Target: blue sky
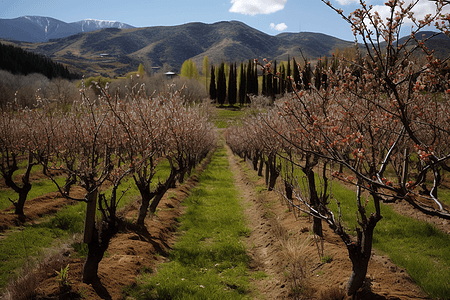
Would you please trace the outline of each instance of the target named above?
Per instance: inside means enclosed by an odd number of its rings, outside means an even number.
[[[214,23],[220,21],[229,21],[234,20],[241,21],[254,28],[271,35],[275,35],[281,32],[317,32],[326,34],[346,40],[354,40],[349,25],[334,12],[319,0],[131,0],[29,0],[0,0],[0,18],[9,19],[27,15],[43,16],[55,18],[67,22],[73,22],[85,19],[92,19],[118,21],[138,27],[163,26],[177,25],[192,22]],[[358,7],[355,0],[329,0],[337,7],[343,9],[346,15]],[[426,0],[420,0],[418,11],[424,13],[432,10],[432,3]],[[387,0],[368,0],[367,3],[379,6],[382,13],[382,4]]]

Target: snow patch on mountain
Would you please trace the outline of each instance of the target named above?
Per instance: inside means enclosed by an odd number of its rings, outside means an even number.
[[[116,21],[103,20],[91,19],[87,19],[73,23],[80,25],[81,25],[81,32],[90,31],[106,28],[117,28],[121,29],[128,28],[134,28],[134,27],[127,24]]]

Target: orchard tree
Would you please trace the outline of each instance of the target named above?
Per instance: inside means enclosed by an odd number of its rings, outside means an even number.
[[[302,191],[301,186],[293,184],[294,198],[303,205],[298,205],[288,199],[294,207],[326,222],[341,237],[347,248],[352,264],[352,273],[347,285],[347,295],[354,295],[364,282],[371,254],[374,228],[382,218],[380,206],[382,202],[405,201],[425,214],[450,219],[450,213],[439,199],[437,191],[442,181],[442,172],[450,170],[448,163],[450,157],[449,144],[448,78],[445,72],[444,60],[437,59],[425,46],[425,42],[437,34],[433,34],[428,38],[419,39],[415,35],[427,26],[436,24],[443,29],[448,22],[448,15],[441,13],[443,2],[437,1],[435,14],[426,16],[423,20],[416,19],[412,10],[419,1],[408,3],[392,0],[385,3],[386,9],[391,11],[386,21],[362,1],[358,9],[347,17],[328,2],[323,1],[351,24],[355,37],[361,38],[364,49],[357,49],[356,60],[342,61],[335,73],[328,71],[327,77],[331,89],[321,89],[311,84],[311,66],[305,61],[302,77],[304,88],[312,92],[295,91],[292,98],[280,104],[275,108],[289,129],[281,132],[271,121],[271,117],[265,115],[266,123],[275,135],[290,145],[299,157],[289,160],[293,164],[298,164],[299,158],[303,159],[302,168],[305,173],[316,164],[322,165],[324,172],[318,173],[324,191],[317,206],[310,200],[312,188],[308,195]],[[355,237],[349,236],[341,221],[341,205],[327,193],[328,180],[341,180],[354,185],[356,192],[355,204],[357,208],[358,224]],[[415,25],[410,36],[399,42],[400,28],[408,17]],[[416,64],[414,60],[418,49],[423,52],[427,60],[427,65]],[[306,176],[309,187],[315,186],[313,177]],[[331,209],[330,200],[338,206],[337,212]],[[426,179],[432,178],[432,186],[427,186]],[[373,211],[369,212],[369,205],[372,201]],[[395,175],[390,175],[388,169]]]
[[[10,187],[17,193],[19,197],[17,201],[10,200],[15,207],[15,214],[23,216],[24,214],[23,208],[28,194],[31,189],[30,173],[32,169],[37,163],[34,158],[33,154],[33,150],[26,146],[29,138],[29,134],[24,121],[28,113],[28,109],[19,109],[17,112],[10,109],[6,109],[1,112],[0,121],[0,149],[1,153],[0,160],[0,172],[5,181],[6,186]],[[14,180],[16,172],[19,170],[19,164],[24,158],[26,162],[26,169],[19,182]]]
[[[47,103],[40,101],[41,105],[31,108],[20,108],[19,106],[11,105],[2,110],[0,117],[0,153],[2,154],[0,158],[0,173],[4,179],[6,185],[15,191],[18,195],[18,201],[10,200],[15,207],[15,215],[24,216],[24,207],[28,194],[32,187],[30,176],[33,168],[37,165],[42,164],[44,168],[44,174],[47,174],[48,158],[49,147],[53,142],[51,135],[52,131],[59,125],[54,116],[59,113],[57,109],[50,109]],[[15,178],[16,173],[19,169],[19,164],[25,160],[25,171],[20,177],[19,183]]]

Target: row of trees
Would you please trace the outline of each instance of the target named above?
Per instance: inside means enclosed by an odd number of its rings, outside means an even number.
[[[276,61],[271,62],[265,61],[267,64],[267,72],[261,72],[257,62],[250,60],[246,65],[241,62],[238,69],[236,63],[227,64],[223,62],[218,68],[212,65],[210,72],[209,95],[211,99],[222,105],[226,103],[233,105],[237,103],[242,105],[251,101],[249,95],[261,95],[269,97],[274,100],[280,95],[287,93],[292,92],[292,85],[287,83],[288,78],[294,81],[296,90],[310,90],[312,83],[317,90],[322,86],[328,84],[327,76],[325,71],[329,67],[335,70],[337,59],[333,56],[330,66],[327,58],[319,59],[317,65],[312,70],[310,62],[304,57],[303,67],[299,67],[299,63],[294,58],[291,63],[288,55],[288,63],[281,62],[278,67]],[[263,74],[258,76],[258,71]],[[295,65],[295,69],[290,67]]]
[[[347,286],[347,295],[354,295],[364,282],[371,254],[374,228],[382,218],[380,204],[396,201],[405,201],[422,213],[450,220],[450,212],[440,200],[438,190],[442,183],[442,173],[450,171],[450,117],[450,83],[446,67],[446,60],[436,59],[416,34],[428,26],[435,25],[448,35],[449,15],[442,13],[444,2],[436,0],[436,13],[421,20],[415,19],[413,9],[419,1],[406,4],[400,1],[392,0],[385,3],[386,8],[390,11],[389,18],[384,20],[361,0],[359,8],[348,17],[329,2],[323,1],[351,24],[356,37],[361,37],[365,49],[357,49],[357,57],[353,60],[341,59],[339,64],[333,63],[334,67],[321,70],[320,85],[309,84],[305,92],[299,89],[299,84],[305,85],[306,81],[301,82],[288,78],[286,82],[294,92],[277,102],[272,110],[247,120],[243,127],[230,128],[226,134],[227,142],[234,152],[253,161],[253,166],[262,174],[262,165],[266,164],[266,178],[269,188],[273,190],[276,179],[281,173],[284,183],[283,196],[293,209],[313,215],[313,232],[322,237],[322,221],[326,222],[340,237],[347,248],[352,264],[352,273]],[[341,219],[342,207],[331,191],[332,180],[341,180],[353,185],[356,192],[355,203],[357,218],[356,236],[350,236]],[[410,36],[401,45],[397,39],[402,25],[406,19],[412,20],[416,26]],[[427,65],[415,64],[414,54],[421,50],[427,60]],[[260,64],[267,74],[274,74],[272,63]],[[438,93],[429,92],[436,86],[444,87],[444,92]],[[326,76],[327,84],[323,84],[322,75]]]
[[[2,111],[0,118],[0,172],[6,184],[18,193],[19,199],[14,202],[16,214],[24,215],[23,209],[28,193],[32,187],[29,174],[38,163],[44,167],[44,173],[52,179],[62,194],[67,198],[87,203],[84,237],[84,242],[88,244],[89,251],[83,272],[83,281],[89,283],[98,280],[97,273],[98,265],[108,245],[110,239],[117,231],[121,222],[116,213],[118,203],[122,197],[119,193],[120,183],[130,175],[140,191],[142,202],[137,220],[138,225],[143,225],[147,211],[154,212],[160,200],[167,190],[174,185],[176,181],[183,182],[186,173],[190,172],[215,146],[216,134],[212,124],[207,121],[208,117],[201,106],[185,102],[182,91],[173,89],[166,93],[146,97],[142,87],[131,93],[126,101],[110,93],[108,87],[97,86],[101,96],[93,99],[85,96],[85,90],[83,86],[81,100],[73,103],[69,109],[60,110],[50,102],[42,98],[37,107],[29,108],[11,107]],[[164,160],[168,161],[172,170],[167,178],[158,178],[157,188],[151,189],[158,163]],[[70,188],[76,181],[87,191],[83,199],[73,199],[70,193]],[[100,192],[108,182],[112,189],[112,194],[108,198]],[[55,174],[66,174],[65,185],[58,185]],[[22,176],[15,176],[22,161],[26,163],[26,169]],[[101,220],[96,222],[97,207],[101,214]]]
[[[59,77],[70,80],[82,78],[81,76],[70,72],[66,67],[59,63],[54,62],[47,57],[41,55],[26,51],[18,47],[13,46],[0,43],[0,53],[3,53],[0,57],[0,68],[15,74],[27,75],[33,73],[40,73],[50,79]]]
[[[237,64],[233,63],[229,65],[223,62],[218,69],[213,64],[211,67],[210,76],[209,95],[211,100],[216,101],[221,105],[227,103],[231,105],[238,103],[242,105],[250,102],[249,95],[258,95],[258,85],[257,65],[251,60],[246,64],[241,63],[239,67],[239,73],[237,70]]]

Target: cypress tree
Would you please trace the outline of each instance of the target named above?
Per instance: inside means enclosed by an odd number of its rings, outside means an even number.
[[[272,90],[274,95],[279,94],[278,87],[278,80],[276,76],[272,76],[273,81],[272,86]],[[275,59],[273,64],[274,66],[274,75],[278,74],[277,73],[277,63]]]
[[[259,89],[258,74],[257,69],[258,71],[258,66],[255,62],[254,64],[253,75],[254,85],[254,89],[253,91],[255,95],[258,95],[259,93]]]
[[[250,102],[249,94],[252,94],[253,92],[253,85],[254,83],[252,75],[252,62],[250,59],[247,66],[246,77],[246,92],[247,90],[246,101],[247,103],[251,103]]]
[[[310,65],[310,63],[305,60],[305,65],[303,69],[302,76],[303,85],[304,90],[309,90],[311,89],[310,85],[311,83],[312,71]]]
[[[274,74],[270,73],[268,74],[267,75],[267,92],[268,96],[269,96],[274,100],[275,96],[274,98],[273,83],[273,75]]]
[[[234,106],[232,105],[236,104],[237,93],[236,78],[236,64],[234,63],[235,64],[231,64],[229,70],[228,89],[228,101],[229,105]]]
[[[301,89],[301,81],[299,67],[294,57],[293,60],[293,65],[294,63],[293,70],[293,79],[296,85],[296,89],[299,90]]]
[[[279,79],[279,90],[280,94],[284,94],[285,92],[285,82],[286,74],[285,67],[283,62],[280,63],[280,67],[279,74],[280,72]]]
[[[243,62],[240,65],[240,73],[239,92],[239,101],[240,105],[244,105],[246,100],[246,75]]]
[[[215,77],[215,69],[213,65],[211,65],[211,77],[209,91],[210,99],[214,101],[215,102],[217,98],[216,82]]]
[[[267,77],[265,73],[263,73],[262,76],[262,87],[261,94],[263,95],[267,95],[267,88],[266,83]]]
[[[322,76],[321,67],[321,59],[319,59],[318,65],[315,66],[314,75],[314,85],[317,90],[320,90],[321,84],[321,74]]]
[[[218,102],[220,106],[223,106],[224,102],[225,104],[226,94],[226,82],[225,69],[225,65],[222,61],[222,63],[219,69],[219,73],[217,86],[218,98]]]
[[[288,54],[288,59],[286,72],[287,86],[287,92],[292,92],[292,86],[291,73],[291,69],[290,64],[291,66],[290,57]]]

